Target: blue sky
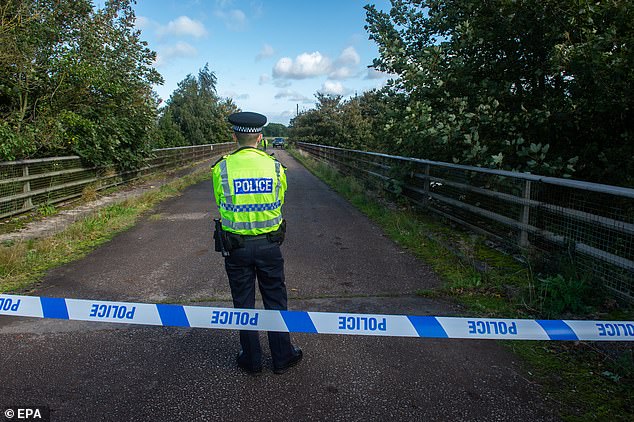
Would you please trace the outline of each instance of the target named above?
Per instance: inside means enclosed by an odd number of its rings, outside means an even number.
[[[165,80],[165,84],[155,88],[161,98],[167,100],[179,82],[189,74],[196,74],[207,62],[218,78],[217,90],[220,96],[232,98],[241,109],[263,113],[269,117],[269,121],[287,124],[294,115],[298,104],[300,110],[314,107],[314,95],[316,91],[347,96],[384,85],[387,76],[367,68],[377,56],[377,48],[364,29],[366,1],[356,0],[156,0],[139,0],[135,7],[137,26],[142,32],[142,37],[159,56],[155,65]],[[372,2],[383,9],[388,9],[389,1],[383,0]]]

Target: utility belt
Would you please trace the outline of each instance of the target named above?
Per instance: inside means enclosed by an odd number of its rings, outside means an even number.
[[[221,252],[224,257],[230,256],[231,251],[244,247],[245,242],[263,239],[267,239],[269,242],[281,245],[285,238],[286,224],[286,220],[283,220],[278,229],[272,232],[259,235],[242,235],[226,231],[222,228],[221,219],[214,219],[215,225],[214,239],[215,241],[215,251]]]

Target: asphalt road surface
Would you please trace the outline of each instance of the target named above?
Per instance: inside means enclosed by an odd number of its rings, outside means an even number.
[[[0,408],[11,405],[47,405],[51,410],[51,421],[209,421],[303,421],[318,420],[341,421],[395,420],[430,421],[528,421],[557,420],[556,403],[545,399],[512,353],[494,341],[293,334],[293,341],[304,350],[304,361],[284,375],[273,375],[265,334],[261,333],[266,371],[257,378],[238,371],[234,360],[239,349],[237,331],[155,327],[7,317],[0,317]],[[289,225],[284,250],[290,310],[430,315],[460,315],[465,312],[451,303],[417,297],[414,291],[440,284],[433,271],[381,234],[381,230],[283,151],[275,153],[288,168],[288,190],[284,213]],[[130,230],[121,234],[80,261],[50,271],[34,295],[143,302],[173,302],[215,306],[231,306],[228,284],[221,256],[213,251],[211,218],[218,215],[209,181],[188,188],[182,195],[162,203]]]

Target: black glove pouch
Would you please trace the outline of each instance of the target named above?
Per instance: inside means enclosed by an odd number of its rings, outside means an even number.
[[[286,226],[286,220],[283,220],[279,228],[275,231],[267,234],[267,237],[269,241],[273,243],[277,243],[280,245],[282,244],[285,238]]]
[[[236,249],[244,247],[244,240],[242,236],[229,232],[223,232],[226,238],[225,245],[228,251],[232,251]]]

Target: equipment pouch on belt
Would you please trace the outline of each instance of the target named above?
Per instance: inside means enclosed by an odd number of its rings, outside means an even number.
[[[222,228],[221,219],[214,219],[215,227],[214,235],[215,249],[216,252],[221,252],[223,257],[227,257],[230,256],[231,248],[227,238],[227,233]]]
[[[273,232],[267,234],[267,239],[268,237],[269,242],[276,243],[280,245],[282,244],[285,238],[286,226],[286,220],[282,220],[282,222],[277,230]]]
[[[227,244],[230,251],[240,248],[244,247],[244,238],[240,235],[229,232],[224,232],[225,234]]]

